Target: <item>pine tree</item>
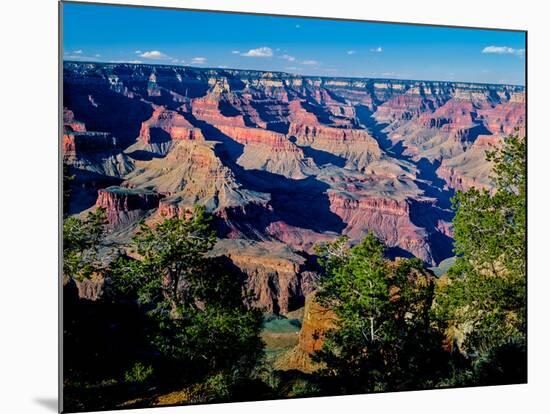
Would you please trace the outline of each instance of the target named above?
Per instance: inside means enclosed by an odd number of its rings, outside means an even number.
[[[98,251],[104,238],[106,219],[106,214],[104,209],[101,207],[90,213],[83,219],[73,216],[66,218],[63,224],[63,272],[65,276],[79,281],[88,278],[95,272],[102,268],[102,264],[98,256]]]
[[[452,202],[456,213],[454,220],[456,263],[449,269],[448,279],[441,283],[437,293],[436,309],[440,318],[447,323],[452,330],[461,332],[464,339],[459,341],[455,338],[455,345],[462,353],[469,364],[468,372],[463,373],[458,383],[487,384],[521,382],[525,381],[526,356],[526,140],[516,136],[509,136],[501,147],[488,153],[486,158],[494,164],[492,179],[494,184],[494,191],[471,189],[465,192],[458,192]]]
[[[441,338],[431,324],[429,315],[434,291],[434,277],[424,270],[422,262],[417,259],[400,259],[394,263],[384,257],[384,245],[370,233],[361,243],[351,248],[346,248],[346,238],[341,238],[335,242],[321,246],[318,250],[324,273],[317,299],[322,305],[333,310],[337,316],[336,328],[327,333],[323,347],[313,358],[327,367],[320,372],[335,379],[342,392],[356,392],[391,391],[429,387],[433,385],[431,378],[437,377],[442,355]]]
[[[228,260],[208,256],[217,238],[210,225],[210,218],[203,207],[197,207],[191,216],[186,218],[170,218],[153,227],[143,225],[133,241],[132,247],[139,257],[139,261],[122,256],[111,267],[109,279],[112,289],[127,295],[134,294],[140,305],[146,312],[153,328],[149,334],[150,343],[179,372],[173,381],[203,381],[210,384],[217,384],[218,390],[212,390],[206,399],[225,399],[230,397],[226,392],[249,378],[263,355],[263,344],[259,336],[262,322],[261,311],[247,308],[241,276]]]

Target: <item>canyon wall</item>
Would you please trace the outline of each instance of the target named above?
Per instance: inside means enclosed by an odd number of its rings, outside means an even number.
[[[388,256],[415,256],[432,266],[453,255],[450,199],[456,190],[491,188],[490,165],[485,159],[485,152],[501,144],[509,133],[525,134],[525,92],[522,86],[474,84],[455,82],[315,77],[276,72],[224,69],[202,69],[182,66],[64,62],[63,158],[73,176],[69,214],[77,214],[101,206],[108,212],[110,242],[127,244],[141,219],[152,224],[172,216],[184,217],[199,203],[214,215],[219,242],[214,252],[228,257],[243,274],[254,297],[253,303],[267,312],[284,314],[304,305],[304,298],[314,291],[319,269],[315,268],[314,245],[346,235],[353,245],[371,231],[386,244]]]

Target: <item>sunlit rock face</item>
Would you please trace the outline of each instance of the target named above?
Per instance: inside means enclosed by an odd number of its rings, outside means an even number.
[[[372,232],[386,244],[389,256],[415,256],[432,265],[452,255],[452,235],[450,199],[456,190],[492,187],[485,152],[501,144],[506,134],[525,132],[525,90],[519,86],[449,82],[311,77],[275,72],[133,64],[64,63],[63,158],[74,178],[70,184],[73,190],[69,214],[76,214],[101,206],[107,210],[112,242],[126,244],[142,219],[153,224],[170,217],[187,217],[198,203],[214,214],[219,240],[214,253],[227,256],[240,271],[254,295],[253,305],[274,313],[287,313],[303,305],[305,296],[314,291],[317,278],[314,246],[345,234],[353,245]]]

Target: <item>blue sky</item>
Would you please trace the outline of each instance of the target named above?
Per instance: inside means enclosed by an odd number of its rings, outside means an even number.
[[[506,83],[523,85],[525,81],[525,34],[520,32],[447,28],[393,24],[357,22],[174,10],[76,4],[65,3],[63,7],[64,36],[63,41],[64,59],[109,62],[126,62],[283,71],[308,75],[463,81],[489,83]]]

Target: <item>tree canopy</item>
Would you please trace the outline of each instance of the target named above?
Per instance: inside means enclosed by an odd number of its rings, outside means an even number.
[[[418,259],[401,259],[393,263],[384,257],[384,245],[370,233],[361,243],[351,248],[347,247],[347,240],[343,238],[320,247],[318,252],[324,271],[318,296],[320,304],[333,310],[337,316],[336,328],[328,332],[322,349],[313,357],[326,367],[322,372],[337,379],[345,392],[364,392],[421,388],[428,386],[430,377],[437,377],[437,361],[441,354],[441,338],[431,325],[429,315],[434,293],[434,277],[425,270],[422,262]]]
[[[249,376],[263,355],[263,344],[259,336],[262,320],[261,312],[248,307],[241,274],[227,260],[208,256],[216,240],[215,235],[210,225],[210,218],[203,207],[197,207],[192,215],[186,218],[170,218],[153,227],[143,224],[130,245],[138,259],[122,256],[112,264],[109,277],[111,288],[126,295],[134,295],[153,323],[149,336],[151,343],[166,359],[170,360],[179,367],[180,380],[198,380],[216,377],[218,386],[220,377],[227,384],[234,384]],[[218,394],[215,398],[224,398]]]
[[[524,138],[510,136],[504,142],[503,146],[487,153],[487,159],[494,164],[492,179],[494,190],[472,188],[465,192],[457,192],[452,204],[457,213],[453,221],[455,244],[456,262],[449,270],[447,279],[442,282],[437,292],[436,309],[440,318],[448,323],[451,330],[460,334],[454,338],[455,345],[472,365],[466,382],[478,383],[500,383],[521,382],[525,380],[526,330],[526,143]],[[491,364],[495,370],[507,371],[507,375],[487,375],[487,369]],[[507,355],[506,360],[502,359],[502,355]]]
[[[65,276],[78,280],[82,280],[91,276],[92,273],[99,270],[102,266],[98,256],[98,250],[101,246],[105,231],[106,215],[104,208],[98,208],[91,212],[83,219],[73,216],[66,218],[63,224],[63,272]]]

